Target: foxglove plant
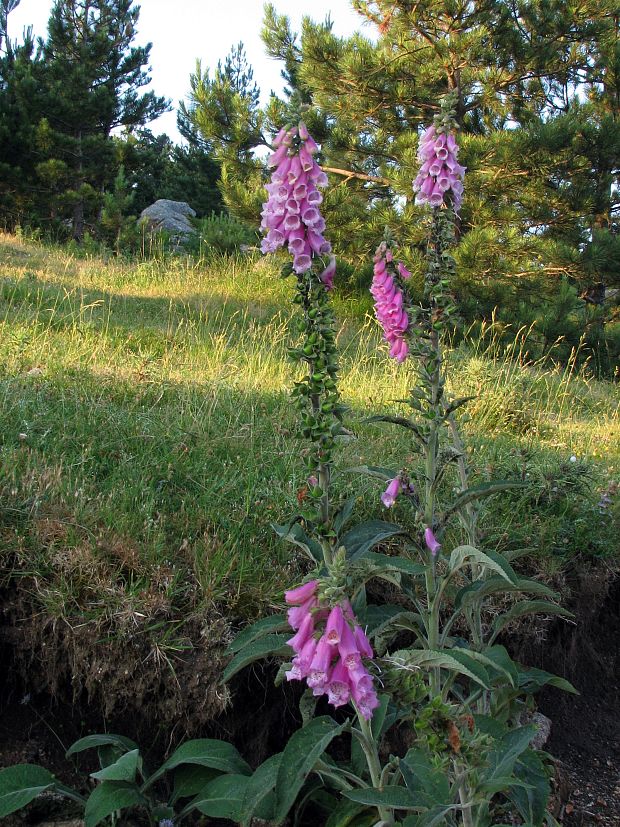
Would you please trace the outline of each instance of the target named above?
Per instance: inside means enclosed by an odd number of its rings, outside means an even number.
[[[454,412],[466,401],[448,398],[441,336],[455,315],[449,288],[455,265],[449,250],[454,241],[455,210],[460,208],[464,168],[458,165],[452,114],[447,106],[422,139],[420,173],[416,181],[419,199],[432,207],[423,303],[416,305],[409,292],[410,271],[396,256],[394,242],[388,237],[377,248],[371,292],[391,357],[404,368],[413,364],[418,379],[409,400],[413,416],[377,416],[372,419],[406,427],[424,456],[423,470],[360,469],[386,482],[381,505],[401,512],[408,503],[413,518],[407,527],[375,519],[343,531],[356,503],[353,496],[337,510],[330,495],[331,471],[342,411],[336,386],[335,335],[329,296],[334,266],[317,200],[309,212],[308,194],[325,182],[316,162],[318,152],[303,123],[293,123],[279,133],[271,161],[274,171],[263,215],[266,251],[286,247],[293,260],[284,272],[295,275],[303,343],[290,352],[306,369],[294,392],[302,423],[310,504],[292,522],[275,530],[307,554],[314,569],[305,582],[285,593],[288,615],[265,618],[236,639],[226,679],[257,658],[275,654],[290,658],[280,669],[279,679],[307,685],[300,703],[305,726],[292,736],[278,760],[280,766],[271,780],[276,802],[272,817],[282,820],[298,796],[311,797],[314,786],[303,786],[310,775],[330,789],[333,803],[329,824],[356,815],[360,825],[383,827],[401,822],[409,827],[489,827],[500,811],[490,803],[500,791],[532,825],[539,827],[546,798],[544,784],[532,795],[528,778],[543,776],[542,762],[528,747],[534,727],[514,727],[511,716],[524,694],[545,683],[568,685],[538,670],[522,670],[495,639],[513,618],[534,610],[563,613],[554,602],[521,600],[507,610],[488,610],[496,593],[552,595],[548,588],[518,576],[507,559],[493,551],[477,548],[477,501],[513,483],[472,487]],[[345,732],[352,736],[349,761],[323,757],[331,741]],[[458,517],[469,542],[450,549],[445,530]],[[456,465],[460,490],[452,501],[444,502],[442,483]],[[394,603],[369,603],[377,580],[390,583]],[[389,539],[393,547],[403,537],[402,553],[378,554],[374,549]],[[341,722],[325,715],[312,718],[317,702],[336,710]],[[397,755],[399,743],[411,745]],[[341,720],[351,707],[356,715]]]

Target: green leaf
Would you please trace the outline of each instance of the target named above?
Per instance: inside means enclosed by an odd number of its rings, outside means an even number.
[[[297,546],[303,549],[309,557],[318,562],[323,562],[323,552],[320,543],[313,539],[308,537],[301,525],[297,521],[291,524],[285,525],[271,524],[272,528],[280,538]]]
[[[558,597],[557,593],[544,584],[530,578],[520,578],[514,583],[508,583],[504,577],[493,576],[485,579],[476,580],[459,590],[455,598],[454,608],[456,612],[462,607],[469,605],[473,602],[484,598],[492,594],[507,592],[521,592],[554,598]]]
[[[136,773],[141,764],[139,749],[135,749],[122,755],[113,763],[105,767],[99,771],[91,774],[92,777],[100,781],[120,781],[135,782]]]
[[[480,662],[483,666],[488,667],[501,673],[510,682],[511,686],[516,687],[518,683],[518,667],[510,657],[506,649],[502,646],[497,645],[486,649],[481,653],[467,649],[462,650],[471,658]]]
[[[531,725],[510,730],[506,733],[496,742],[496,746],[489,753],[487,757],[489,768],[484,772],[483,777],[484,783],[511,775],[515,764],[520,755],[528,748],[530,742],[536,733],[536,727]]]
[[[225,669],[222,678],[222,682],[227,682],[239,671],[254,661],[270,656],[290,656],[292,651],[286,642],[289,638],[289,635],[270,634],[253,641],[236,654]]]
[[[385,481],[389,481],[393,479],[397,476],[398,472],[394,470],[375,466],[365,465],[346,469],[350,473],[358,473]]]
[[[352,496],[345,500],[345,501],[337,512],[333,521],[333,528],[337,535],[339,535],[351,516],[355,507],[357,500],[357,496]]]
[[[0,817],[6,816],[24,807],[32,801],[40,794],[54,786],[56,778],[48,771],[41,766],[26,764],[19,764],[0,770]]]
[[[174,785],[172,801],[174,803],[183,798],[189,798],[197,795],[205,788],[207,784],[220,774],[218,770],[198,765],[182,765],[177,767],[174,773]]]
[[[123,753],[138,748],[137,744],[130,739],[123,736],[112,734],[98,734],[85,737],[75,742],[66,753],[67,758],[74,754],[78,753],[87,749],[110,745],[119,748]]]
[[[512,584],[516,583],[518,579],[516,574],[508,562],[500,555],[494,552],[483,552],[471,545],[463,545],[455,548],[450,555],[449,566],[450,573],[456,572],[467,562],[475,562],[490,570],[494,571],[508,582]]]
[[[245,628],[238,634],[229,646],[227,650],[228,654],[234,654],[255,640],[271,633],[283,631],[288,629],[287,615],[281,614],[265,617]]]
[[[428,754],[419,749],[413,748],[408,751],[406,755],[400,762],[400,767],[406,785],[410,792],[430,806],[438,805],[442,807],[450,806],[451,801],[449,780],[442,770],[433,765]]]
[[[324,827],[352,827],[359,824],[358,817],[367,810],[366,806],[349,800],[341,800],[336,807],[331,813]],[[369,825],[376,823],[376,813],[373,812],[370,816]]]
[[[278,753],[268,759],[256,769],[248,781],[243,798],[239,820],[248,825],[260,806],[269,794],[274,790],[283,753]],[[270,818],[268,813],[265,817]]]
[[[378,807],[403,810],[424,810],[426,804],[404,787],[390,787],[380,790],[368,787],[361,789],[343,791],[342,795],[351,800],[361,804]]]
[[[512,786],[508,795],[509,799],[514,803],[523,819],[533,824],[541,824],[544,818],[550,793],[550,784],[544,764],[539,755],[533,749],[528,749],[520,757],[516,763],[514,772],[520,783]]]
[[[546,685],[552,686],[572,694],[580,694],[569,681],[565,679],[542,670],[532,667],[525,669],[521,669],[519,675],[519,688],[529,694],[534,694]]]
[[[237,774],[229,774],[219,776],[209,783],[197,798],[190,806],[203,814],[215,818],[228,819],[237,822],[241,821],[241,814],[242,804],[249,780],[248,776]]]
[[[501,631],[507,625],[514,620],[529,614],[549,614],[570,617],[574,616],[570,611],[556,604],[541,600],[528,600],[515,603],[506,613],[497,616],[494,621],[492,627],[493,632],[492,639],[494,639]]]
[[[482,666],[459,650],[450,650],[450,653],[430,650],[402,650],[394,653],[390,659],[397,663],[399,658],[403,659],[406,664],[426,668],[440,667],[467,676],[485,688],[489,689],[489,675]]]
[[[144,791],[167,772],[183,764],[197,765],[217,770],[226,773],[235,773],[248,776],[251,772],[250,767],[242,758],[234,746],[224,741],[212,739],[195,739],[182,744],[159,769],[148,778],[142,788]]]
[[[329,716],[323,716],[314,719],[305,727],[295,732],[288,742],[283,753],[277,777],[276,790],[276,804],[275,821],[282,821],[293,805],[302,787],[315,764],[332,740],[344,730],[346,723],[339,725]]]
[[[519,481],[493,481],[484,483],[471,487],[466,491],[462,492],[448,508],[442,518],[442,523],[446,522],[450,515],[461,509],[470,503],[507,490],[526,487],[529,484]]]
[[[364,563],[370,563],[379,568],[398,571],[413,577],[419,577],[424,575],[426,570],[424,566],[409,559],[404,557],[393,555],[388,555],[372,552],[367,552],[364,556]]]
[[[146,805],[147,802],[135,785],[120,781],[104,781],[95,788],[87,800],[84,813],[85,827],[94,827],[114,812],[134,806]]]
[[[403,827],[444,827],[445,823],[445,815],[455,808],[451,806],[436,805],[430,808],[427,812],[419,814],[410,814],[403,822]]]
[[[341,542],[345,547],[349,560],[353,561],[362,558],[375,546],[381,542],[393,536],[406,533],[399,525],[379,520],[373,520],[359,524],[349,531],[342,537]]]

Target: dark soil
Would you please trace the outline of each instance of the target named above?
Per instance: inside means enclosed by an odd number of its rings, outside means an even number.
[[[575,614],[575,621],[558,620],[548,627],[545,636],[534,643],[529,635],[513,638],[513,654],[522,661],[568,678],[581,693],[575,697],[551,688],[540,695],[538,708],[552,720],[552,734],[546,748],[556,760],[556,778],[553,813],[563,827],[620,827],[620,579],[601,565],[576,572],[569,585],[572,596],[569,606]],[[148,704],[140,711],[134,702],[128,704],[123,714],[117,708],[112,716],[105,715],[101,700],[106,684],[94,695],[67,687],[52,698],[49,692],[42,691],[35,650],[24,650],[15,637],[17,626],[5,627],[0,640],[0,662],[15,664],[13,669],[0,674],[0,767],[22,762],[43,764],[69,785],[78,787],[92,768],[81,762],[80,772],[63,757],[70,743],[87,734],[104,730],[121,732],[150,747],[146,756],[154,766],[170,748],[171,718],[154,719]],[[242,673],[233,691],[234,705],[209,723],[204,719],[193,737],[219,737],[232,740],[254,767],[279,749],[297,725],[297,698],[292,686],[273,688],[273,673],[258,668]],[[72,816],[66,805],[47,798],[29,809],[26,821],[22,816],[3,822],[8,827],[53,820],[55,815]],[[31,663],[33,681],[24,681],[23,667]],[[172,732],[177,739],[184,733]],[[200,657],[195,664],[200,671]]]

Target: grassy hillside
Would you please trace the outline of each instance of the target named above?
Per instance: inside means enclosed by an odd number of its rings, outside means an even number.
[[[9,613],[15,618],[25,607],[50,628],[61,622],[73,630],[91,630],[91,641],[124,642],[138,638],[154,663],[174,666],[204,633],[205,621],[219,618],[218,639],[226,639],[228,625],[267,611],[301,563],[274,536],[268,524],[294,512],[304,480],[288,392],[294,377],[285,352],[294,335],[289,329],[291,284],[278,278],[272,262],[258,258],[152,261],[135,264],[78,257],[8,236],[0,236],[0,581],[14,599]],[[527,489],[488,502],[485,544],[527,550],[528,566],[550,576],[576,557],[614,555],[619,531],[620,428],[617,386],[592,380],[567,368],[549,369],[525,364],[518,344],[502,352],[491,330],[481,342],[463,344],[449,355],[455,365],[453,394],[475,396],[464,431],[481,478],[517,476],[532,483]],[[393,408],[411,381],[406,371],[387,360],[364,297],[335,298],[340,327],[342,393],[351,410],[349,425],[359,438],[343,447],[339,469],[366,463],[398,467],[416,461],[399,432],[359,422],[364,416]],[[359,493],[359,514],[383,516],[375,484],[343,472],[336,481],[342,491]],[[394,520],[408,519],[396,506]]]

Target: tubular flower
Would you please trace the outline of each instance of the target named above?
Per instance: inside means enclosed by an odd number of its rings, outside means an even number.
[[[305,680],[315,696],[326,695],[329,703],[337,708],[351,701],[354,702],[360,715],[368,721],[379,703],[371,676],[362,660],[374,657],[371,644],[357,621],[348,600],[329,609],[320,606],[316,593],[316,580],[310,583],[286,593],[288,602],[297,604],[289,613],[289,622],[297,632],[288,642],[295,652],[291,668],[286,674],[287,680]],[[306,613],[302,618],[298,613],[291,621],[291,613],[297,611]],[[307,587],[314,583],[314,591],[309,593]],[[318,630],[315,624],[324,622],[322,629]]]
[[[444,193],[452,191],[452,203],[455,214],[459,212],[462,201],[463,189],[463,179],[466,168],[457,163],[458,147],[454,135],[450,133],[438,132],[436,126],[432,125],[426,129],[421,138],[418,153],[418,159],[421,165],[419,172],[413,183],[413,188],[416,193],[415,204],[428,204],[432,207],[439,207],[444,205]]]
[[[441,544],[437,541],[431,528],[427,527],[425,530],[424,535],[425,543],[430,552],[433,557],[436,556],[441,548]]]
[[[286,245],[293,258],[293,269],[300,275],[311,268],[313,256],[325,256],[331,254],[331,244],[324,238],[325,222],[318,208],[324,198],[318,190],[327,185],[327,177],[313,158],[319,149],[301,121],[298,126],[280,130],[274,141],[277,150],[269,157],[268,164],[275,168],[270,182],[266,187],[269,197],[263,206],[261,229],[267,233],[261,244],[262,253],[268,253]],[[333,258],[320,277],[327,289],[331,289],[336,262]]]
[[[389,483],[385,491],[381,496],[382,503],[387,508],[391,508],[394,504],[402,488],[400,479],[396,477]]]
[[[390,345],[389,355],[401,364],[410,352],[405,336],[409,326],[409,318],[406,310],[403,306],[404,302],[403,292],[398,285],[398,277],[394,269],[392,254],[384,241],[379,246],[374,258],[374,274],[370,291],[375,301],[375,314],[384,331],[384,337]],[[403,265],[405,272],[409,273]],[[403,264],[399,262],[397,266]]]

